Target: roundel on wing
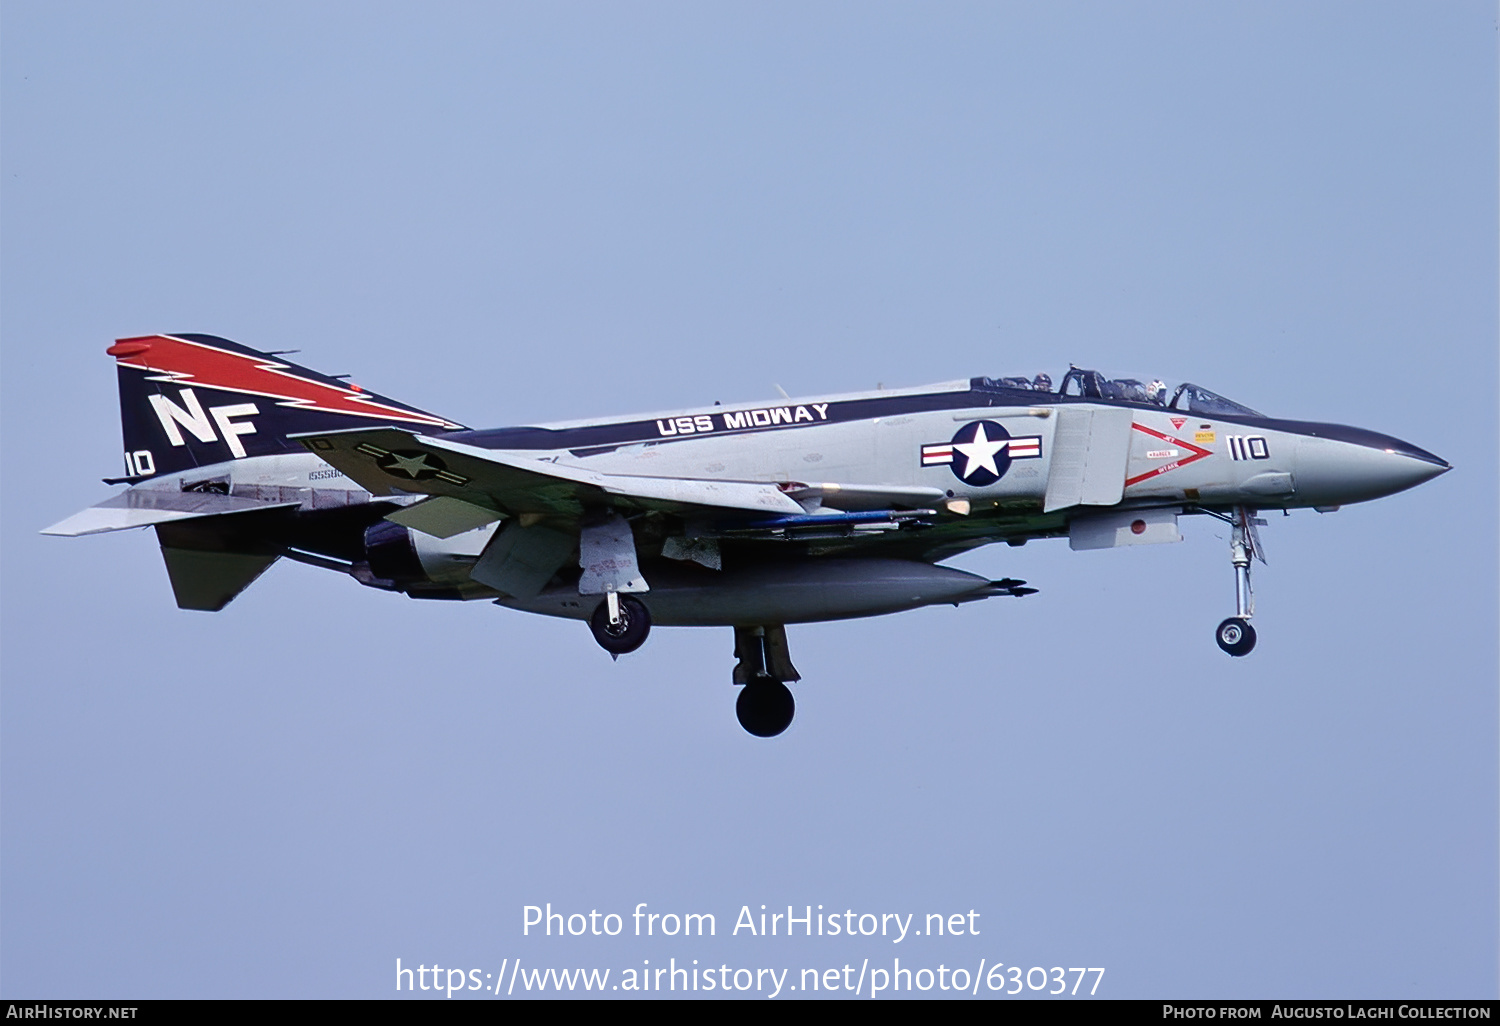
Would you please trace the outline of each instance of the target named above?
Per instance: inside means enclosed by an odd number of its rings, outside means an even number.
[[[977,487],[983,487],[994,483],[1005,475],[1012,462],[1009,447],[1011,437],[1004,427],[995,421],[984,420],[968,423],[959,428],[952,440],[952,473],[965,483]]]
[[[390,452],[376,460],[376,465],[390,475],[411,480],[422,480],[431,478],[446,470],[446,466],[442,460],[435,455],[418,450],[399,450]]]

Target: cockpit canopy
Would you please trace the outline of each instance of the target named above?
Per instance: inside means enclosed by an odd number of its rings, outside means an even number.
[[[1243,405],[1228,399],[1203,387],[1190,383],[1184,383],[1179,386],[1168,404],[1169,408],[1180,409],[1179,401],[1186,395],[1186,408],[1190,413],[1208,416],[1213,415],[1232,415],[1260,417],[1264,415]]]
[[[1258,412],[1193,383],[1181,383],[1169,398],[1166,383],[1158,379],[1145,384],[1134,378],[1109,379],[1097,371],[1071,366],[1054,392],[1050,376],[1043,373],[1032,379],[1023,377],[975,378],[972,383],[976,388],[1017,390],[1048,393],[1054,395],[1130,402],[1170,409],[1176,409],[1203,416],[1239,416],[1262,417]]]

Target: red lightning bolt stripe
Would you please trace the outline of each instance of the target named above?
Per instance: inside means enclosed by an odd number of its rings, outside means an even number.
[[[462,426],[439,417],[382,402],[353,389],[306,378],[290,372],[287,364],[265,357],[237,353],[170,336],[156,335],[118,340],[108,351],[122,365],[157,373],[167,380],[268,397],[284,406],[385,420],[394,420],[452,429]]]
[[[1125,480],[1125,488],[1212,455],[1212,451],[1136,423],[1131,426],[1136,430],[1164,441],[1192,450],[1193,455],[1178,459],[1153,468],[1147,472]]]

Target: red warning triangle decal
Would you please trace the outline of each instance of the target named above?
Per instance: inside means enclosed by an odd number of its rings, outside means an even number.
[[[1212,455],[1213,451],[1177,438],[1164,434],[1135,422],[1133,429],[1170,444],[1181,446],[1189,451],[1190,455],[1174,459],[1139,475],[1129,478],[1125,482],[1126,488],[1154,477],[1182,467]]]

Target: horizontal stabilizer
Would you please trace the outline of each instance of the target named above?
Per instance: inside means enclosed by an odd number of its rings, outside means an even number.
[[[271,502],[207,492],[186,492],[156,488],[132,488],[45,529],[40,533],[61,536],[76,536],[148,526],[187,519],[280,508],[295,508],[298,502]]]
[[[184,549],[162,545],[162,551],[178,607],[183,609],[207,611],[219,611],[260,576],[277,559],[278,555]]]

